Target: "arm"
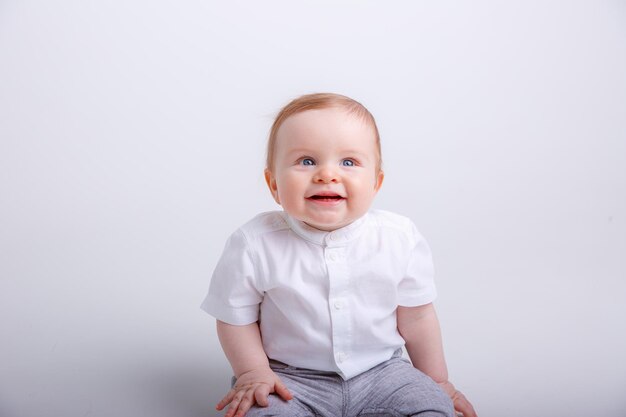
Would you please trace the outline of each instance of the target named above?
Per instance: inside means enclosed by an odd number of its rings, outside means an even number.
[[[220,342],[235,374],[237,381],[235,385],[221,401],[216,406],[216,410],[222,410],[226,405],[230,404],[225,417],[243,417],[248,409],[256,403],[261,406],[268,406],[268,394],[275,392],[286,400],[290,400],[292,397],[289,391],[270,368],[268,359],[263,349],[258,323],[241,326],[231,325],[217,320],[217,331]]]
[[[467,417],[477,417],[473,407],[461,392],[456,390],[448,380],[448,373],[443,351],[443,346],[439,322],[434,308],[433,303],[416,307],[405,307],[399,306],[397,310],[397,316],[398,330],[405,341],[408,354],[414,366],[432,378],[452,399],[456,410]]]

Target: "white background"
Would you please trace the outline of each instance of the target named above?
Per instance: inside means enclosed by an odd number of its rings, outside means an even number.
[[[438,303],[451,379],[473,401],[481,416],[563,416],[626,417],[626,34],[626,2],[617,0],[428,2],[314,1],[215,2],[209,1],[4,1],[0,1],[0,417],[148,416],[199,417],[218,415],[211,409],[229,385],[230,370],[216,339],[213,319],[198,309],[227,236],[256,213],[276,208],[262,180],[265,141],[273,116],[283,104],[302,93],[332,91],[362,100],[377,118],[382,137],[386,181],[375,205],[412,217],[433,248],[440,296]]]

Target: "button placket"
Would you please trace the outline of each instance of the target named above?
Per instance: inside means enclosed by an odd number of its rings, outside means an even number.
[[[345,297],[349,294],[349,270],[346,263],[345,254],[346,248],[341,246],[326,246],[325,253],[329,282],[329,303],[332,326],[332,339],[335,361],[340,370],[346,366],[346,362],[349,358],[349,352],[350,348],[349,341],[352,333],[351,324],[351,313],[347,301]],[[332,240],[332,235],[328,236],[329,242]]]

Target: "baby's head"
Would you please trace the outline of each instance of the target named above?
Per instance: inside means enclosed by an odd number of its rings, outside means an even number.
[[[382,183],[384,176],[381,166],[382,162],[379,135],[374,118],[363,105],[345,96],[324,93],[301,96],[287,104],[278,114],[271,129],[267,150],[267,162],[265,177],[273,197],[291,216],[321,230],[333,230],[346,226],[366,213]]]
[[[304,112],[308,110],[316,110],[333,108],[343,110],[347,113],[361,120],[371,128],[375,138],[376,151],[378,155],[377,166],[377,171],[380,171],[382,167],[382,158],[379,133],[374,117],[362,104],[346,96],[332,93],[315,93],[301,96],[293,100],[283,107],[277,115],[271,128],[267,146],[266,169],[273,170],[274,166],[274,158],[278,131],[286,119],[296,114]]]

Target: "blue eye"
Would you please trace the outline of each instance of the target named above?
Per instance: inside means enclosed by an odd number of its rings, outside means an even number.
[[[310,166],[315,165],[315,162],[310,158],[305,158],[301,160],[301,164],[305,166]]]
[[[351,167],[355,165],[354,161],[350,159],[346,159],[342,161],[342,165],[345,166]]]

